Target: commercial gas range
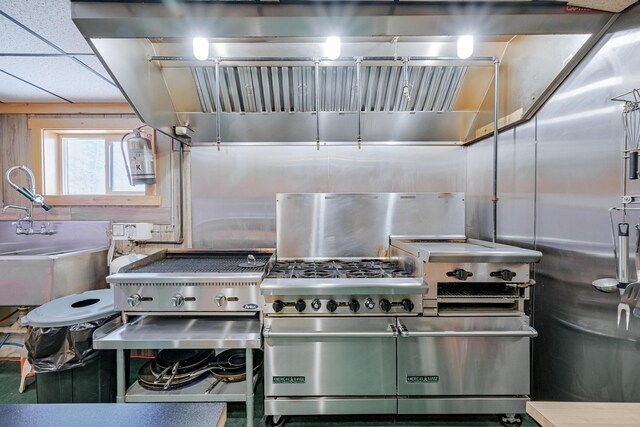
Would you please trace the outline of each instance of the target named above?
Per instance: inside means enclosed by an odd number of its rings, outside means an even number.
[[[260,286],[265,299],[263,332],[265,357],[265,410],[268,425],[283,425],[283,415],[397,413],[396,386],[396,339],[398,335],[397,318],[410,318],[422,313],[422,299],[427,287],[416,269],[412,257],[388,257],[384,258],[298,259],[280,259],[269,264],[267,276]]]
[[[529,391],[530,339],[536,335],[524,310],[532,282],[529,276],[530,264],[539,260],[541,253],[465,238],[464,193],[318,193],[276,195],[277,249],[260,288],[264,298],[264,368],[266,426],[283,426],[288,415],[504,413],[503,424],[513,426],[520,420],[515,414],[524,413]]]
[[[504,425],[517,425],[529,395],[530,339],[537,335],[524,312],[524,304],[529,296],[529,264],[540,260],[539,252],[470,239],[427,241],[403,238],[390,240],[390,257],[374,259],[280,259],[271,261],[260,291],[264,294],[265,410],[268,425],[283,425],[286,415],[330,414],[426,414],[481,413],[504,414]]]
[[[259,285],[265,275],[265,268],[272,254],[268,251],[223,251],[191,250],[162,250],[154,254],[126,266],[117,273],[107,277],[107,281],[113,287],[115,308],[123,313],[124,318],[128,315],[246,315],[254,316],[260,311],[262,304]]]

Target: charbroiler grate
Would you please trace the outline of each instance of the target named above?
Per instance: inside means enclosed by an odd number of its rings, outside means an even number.
[[[231,312],[253,317],[260,310],[263,303],[258,286],[265,276],[265,271],[272,254],[263,250],[247,251],[170,250],[161,250],[129,265],[106,279],[114,288],[114,306],[126,316],[130,314],[161,315],[165,313],[197,313],[201,315],[225,314]]]
[[[165,258],[150,264],[128,269],[123,269],[122,272],[133,273],[231,273],[254,272],[260,272],[264,270],[264,265],[268,262],[270,255],[254,255],[256,262],[255,266],[240,267],[240,264],[245,263],[248,255],[216,255],[215,257],[193,254],[171,254]]]

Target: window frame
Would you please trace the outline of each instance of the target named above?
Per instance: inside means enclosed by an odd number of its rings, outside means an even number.
[[[156,193],[156,184],[146,185],[144,193],[112,192],[105,195],[62,195],[62,166],[63,161],[61,136],[67,135],[92,136],[99,134],[113,135],[118,133],[121,135],[125,132],[143,125],[138,119],[107,118],[93,119],[28,119],[28,126],[31,134],[33,171],[36,179],[36,189],[38,193],[44,195],[48,204],[55,206],[160,206],[162,200]],[[53,134],[57,139],[57,181],[54,185],[58,191],[45,191],[45,174],[44,150],[45,138],[50,138]],[[157,155],[155,144],[156,136],[155,130],[146,127],[144,130],[152,136],[152,150]],[[105,143],[105,153],[109,154],[111,143]],[[107,191],[110,191],[111,184],[108,180],[106,183]],[[111,174],[107,165],[107,175]],[[156,161],[156,173],[158,165]]]
[[[57,195],[68,196],[86,196],[83,194],[68,194],[67,172],[69,168],[67,157],[67,148],[64,143],[65,138],[73,137],[91,139],[97,139],[102,136],[104,141],[105,171],[105,194],[86,194],[97,196],[138,196],[145,195],[146,189],[142,191],[117,191],[113,190],[113,183],[114,177],[113,168],[115,163],[113,160],[114,156],[122,156],[120,149],[121,138],[126,131],[102,132],[98,133],[88,130],[87,133],[56,133],[56,141],[59,157],[56,161],[58,169],[57,186]],[[46,129],[45,132],[51,132]]]

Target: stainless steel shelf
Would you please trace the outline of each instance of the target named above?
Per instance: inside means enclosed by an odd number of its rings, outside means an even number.
[[[219,382],[209,394],[205,394],[205,392],[215,380],[212,375],[209,377],[195,384],[175,390],[161,391],[154,391],[143,388],[138,381],[131,385],[127,391],[125,396],[124,401],[128,403],[174,402],[246,402],[246,382],[229,383]],[[255,387],[258,380],[258,374],[253,377],[253,386]]]
[[[228,401],[246,402],[246,427],[253,427],[254,403],[254,390],[258,376],[254,376],[253,382],[219,383],[210,394],[204,394],[214,379],[210,377],[196,384],[176,390],[162,391],[153,391],[142,388],[137,381],[126,390],[127,373],[125,350],[138,349],[168,349],[172,348],[191,349],[245,348],[247,364],[246,369],[250,377],[253,370],[253,362],[252,349],[261,348],[261,320],[257,317],[246,318],[230,317],[186,317],[142,316],[124,325],[121,319],[114,319],[96,330],[93,335],[93,348],[116,350],[117,403],[174,402],[203,402]]]
[[[164,317],[159,316],[143,316],[124,325],[119,321],[110,322],[94,332],[93,345],[95,349],[156,349],[179,348],[205,349],[222,348],[261,348],[261,325],[259,318],[225,318],[221,317],[209,318]]]

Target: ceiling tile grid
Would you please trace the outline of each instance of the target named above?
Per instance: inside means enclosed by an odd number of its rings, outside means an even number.
[[[51,95],[33,86],[19,80],[0,71],[0,101],[7,103],[18,103],[63,102],[60,98]]]
[[[71,20],[71,8],[69,0],[3,0],[0,4],[0,9],[7,14],[54,44],[67,53],[93,53],[81,34]]]
[[[0,102],[30,103],[43,102],[89,102],[102,103],[123,102],[124,98],[104,68],[71,20],[71,8],[69,0],[0,0],[0,84]],[[81,54],[74,56],[63,56],[67,54]]]
[[[17,76],[33,84],[41,87],[55,94],[72,102],[116,102],[121,100],[122,96],[117,88],[68,58],[64,57],[0,57],[0,69]]]

